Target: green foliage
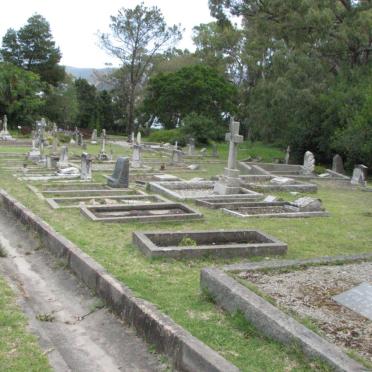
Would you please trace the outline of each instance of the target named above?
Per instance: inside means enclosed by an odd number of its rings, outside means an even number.
[[[195,240],[187,236],[184,236],[180,241],[178,244],[178,246],[197,246],[197,244]]]
[[[176,142],[177,140],[180,145],[186,142],[183,138],[180,129],[171,129],[169,130],[155,130],[151,131],[151,132],[147,139],[149,142],[168,143],[172,143],[172,144]]]
[[[77,126],[81,128],[96,128],[98,120],[97,103],[97,92],[95,86],[89,84],[86,79],[76,79],[75,82],[75,86],[78,105],[77,122]]]
[[[61,58],[61,54],[58,48],[56,47],[51,35],[49,23],[40,15],[36,14],[28,19],[27,24],[17,31],[9,29],[3,38],[0,52],[4,61],[12,63],[29,71],[31,71],[39,75],[42,81],[46,82],[55,86],[64,79],[65,74],[64,67],[58,65]]]
[[[221,140],[223,137],[227,129],[227,125],[223,125],[220,121],[218,122],[203,115],[193,112],[185,116],[184,120],[182,121],[181,132],[185,138],[193,137],[197,143],[202,144],[206,144],[211,141],[216,140]]]
[[[31,72],[25,70],[7,62],[0,62],[0,117],[7,113],[8,117],[9,129],[18,125],[28,125],[32,123],[38,115],[38,113],[43,103],[41,97],[37,93],[41,92],[42,86],[39,76]]]
[[[200,65],[195,65],[183,68],[174,73],[163,74],[161,73],[150,79],[144,101],[143,110],[150,115],[156,116],[166,129],[175,128],[184,117],[193,112],[200,114],[213,119],[218,122],[222,120],[222,114],[228,112],[233,112],[235,109],[236,88],[215,70],[209,67]]]

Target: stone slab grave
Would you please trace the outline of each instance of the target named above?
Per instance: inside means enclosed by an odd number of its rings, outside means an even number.
[[[133,243],[139,248],[142,253],[148,257],[194,258],[207,256],[231,258],[232,257],[244,257],[274,255],[281,255],[287,253],[287,245],[284,243],[258,230],[218,230],[214,231],[199,231],[177,232],[133,232]]]
[[[371,320],[372,320],[372,285],[366,282],[365,282],[347,291],[333,297],[336,302],[346,307]]]
[[[226,214],[241,218],[274,218],[294,218],[317,217],[325,217],[329,216],[329,213],[325,211],[321,204],[321,200],[308,197],[304,197],[298,199],[293,202],[280,201],[268,202],[256,202],[246,203],[243,205],[231,205],[221,209]]]
[[[232,314],[238,311],[263,335],[289,346],[294,345],[309,357],[322,360],[338,371],[368,371],[360,363],[347,355],[351,348],[370,361],[372,356],[371,343],[371,321],[336,303],[332,296],[365,281],[370,278],[372,253],[352,256],[323,257],[304,260],[275,260],[227,265],[221,268],[206,268],[202,270],[200,279],[201,289],[210,295],[219,307]],[[307,322],[302,324],[298,319],[310,319],[322,331],[321,335],[315,333],[307,327]],[[258,290],[250,290],[251,286],[255,286]],[[297,318],[292,317],[296,312]],[[272,300],[268,302],[267,296]]]
[[[146,186],[149,182],[156,181],[165,181],[170,182],[177,181],[181,181],[181,179],[175,175],[167,174],[151,173],[148,173],[144,174],[131,174],[130,177],[130,182],[134,181],[136,185],[143,187],[147,187]]]
[[[129,189],[113,189],[104,184],[101,184],[81,182],[82,183],[70,184],[60,184],[56,185],[48,184],[37,185],[39,186],[28,185],[28,188],[36,194],[39,198],[43,199],[47,198],[68,197],[104,197],[117,196],[140,195],[146,194],[142,191],[128,188]]]
[[[91,196],[65,197],[46,198],[47,203],[54,209],[78,208],[82,205],[87,205],[91,206],[100,205],[113,205],[117,204],[124,205],[122,204],[129,205],[147,204],[156,203],[169,203],[169,200],[157,195],[129,195],[124,193],[120,191],[115,192],[122,195]]]
[[[183,204],[177,203],[154,203],[152,204],[124,205],[98,206],[80,206],[81,213],[93,221],[110,222],[119,222],[123,223],[128,222],[141,222],[146,223],[151,222],[170,221],[174,222],[179,221],[202,219],[203,215],[189,207]]]
[[[293,179],[294,178],[283,177],[268,175],[253,175],[251,176],[245,175],[240,177],[242,187],[260,192],[288,192],[294,191],[297,192],[305,192],[312,193],[317,192],[317,185],[311,183]]]
[[[214,209],[224,208],[232,206],[243,206],[247,204],[249,205],[264,198],[262,194],[251,194],[241,195],[233,196],[235,195],[216,196],[200,198],[194,200],[196,204],[205,207],[209,208]]]
[[[149,182],[149,189],[154,192],[159,193],[165,196],[174,198],[178,200],[190,200],[197,199],[205,197],[221,196],[215,193],[215,181],[199,181],[195,182],[191,181],[182,181],[178,182],[176,181],[174,182]],[[238,189],[238,193],[234,196],[241,195],[250,195],[254,196],[258,195],[258,193],[242,187]]]

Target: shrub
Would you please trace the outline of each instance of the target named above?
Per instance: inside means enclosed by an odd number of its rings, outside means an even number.
[[[146,139],[150,142],[154,142],[172,143],[175,143],[176,140],[180,146],[184,146],[186,142],[184,137],[180,129],[172,129],[168,130],[162,129],[161,130],[157,130],[150,133],[149,137]]]

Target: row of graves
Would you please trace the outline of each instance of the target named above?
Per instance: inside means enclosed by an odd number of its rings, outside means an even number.
[[[284,164],[245,161],[237,162],[238,146],[244,139],[239,133],[239,122],[232,120],[225,140],[229,143],[228,161],[222,175],[210,179],[196,178],[187,181],[171,174],[153,170],[153,163],[142,156],[145,152],[166,154],[167,162],[160,160],[160,164],[166,164],[167,171],[184,169],[186,174],[189,165],[184,162],[186,158],[199,159],[206,155],[195,154],[195,150],[182,150],[170,145],[142,144],[140,134],[131,140],[132,158],[121,156],[114,160],[106,155],[106,133],[101,134],[100,153],[96,158],[83,151],[80,159],[68,160],[68,146],[58,147],[53,138],[49,154],[45,156],[44,139],[45,122],[40,122],[30,151],[27,156],[27,170],[13,174],[28,184],[28,188],[55,210],[63,208],[79,208],[82,217],[97,223],[123,223],[142,222],[146,227],[132,232],[133,245],[148,258],[169,257],[175,259],[197,259],[202,257],[247,258],[285,255],[289,247],[284,242],[257,229],[168,231],[148,231],[147,223],[161,221],[201,221],[204,217],[199,207],[238,218],[284,218],[325,217],[330,216],[319,199],[307,193],[315,194],[325,179],[357,190],[366,189],[366,167],[357,165],[351,179],[345,175],[340,157],[335,156],[332,168],[319,175],[314,173],[315,159],[312,153],[306,152],[303,165],[288,164],[289,148]],[[231,313],[241,312],[262,334],[286,344],[296,344],[311,357],[321,358],[337,370],[354,371],[367,370],[361,364],[347,355],[343,348],[348,346],[372,362],[372,301],[371,254],[357,256],[320,258],[311,260],[268,260],[203,269],[201,273],[201,288],[209,293],[217,305]],[[297,312],[301,316],[311,316],[322,327],[322,335],[317,334],[290,315]],[[294,201],[286,201],[269,193],[286,192]],[[95,182],[94,172],[102,172],[107,180],[103,183]],[[105,163],[111,174],[106,174],[94,165]],[[249,290],[251,285],[256,285],[259,291]],[[276,303],[267,301],[267,296],[274,298]],[[96,133],[91,142],[98,144]],[[337,270],[341,262],[345,270]],[[55,126],[51,137],[55,138]],[[317,305],[327,303],[326,308]],[[244,286],[243,281],[251,283]]]

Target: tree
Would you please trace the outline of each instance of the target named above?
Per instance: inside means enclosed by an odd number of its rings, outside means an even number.
[[[120,59],[125,68],[123,71],[128,74],[127,84],[122,87],[126,90],[127,102],[126,113],[127,111],[127,133],[130,134],[134,126],[134,117],[135,109],[138,104],[138,97],[146,82],[148,74],[152,67],[152,63],[156,54],[166,50],[182,37],[178,26],[167,27],[161,12],[157,7],[148,8],[142,3],[131,9],[123,8],[119,11],[117,16],[112,16],[110,26],[111,30],[111,34],[100,34],[101,43],[104,49],[114,56]]]
[[[5,113],[8,117],[10,127],[17,125],[27,125],[32,123],[37,118],[39,109],[40,109],[43,103],[40,93],[42,86],[40,82],[39,76],[31,72],[26,71],[10,63],[4,62],[0,62],[0,114],[1,118]]]
[[[86,79],[75,79],[76,98],[77,96],[78,109],[76,121],[77,121],[77,126],[83,128],[88,128],[95,129],[99,124],[98,119],[97,92],[95,86],[89,84]]]
[[[17,31],[9,29],[3,38],[0,52],[4,61],[12,63],[29,71],[31,71],[40,75],[41,80],[55,86],[64,79],[65,72],[63,67],[58,65],[61,59],[60,49],[56,47],[51,35],[49,23],[40,15],[36,14],[29,18],[26,25]]]
[[[66,75],[64,82],[57,85],[57,87],[51,87],[45,99],[45,103],[42,114],[52,121],[65,128],[72,128],[77,118],[78,110],[77,94],[75,84],[71,76]]]
[[[235,105],[236,89],[234,85],[226,80],[224,76],[220,74],[215,70],[207,66],[200,65],[188,66],[174,73],[163,74],[161,73],[150,79],[146,92],[143,107],[143,111],[149,115],[156,116],[165,127],[167,129],[175,128],[185,116],[193,112],[215,120],[217,123],[222,121],[224,113],[232,112],[236,109]]]

